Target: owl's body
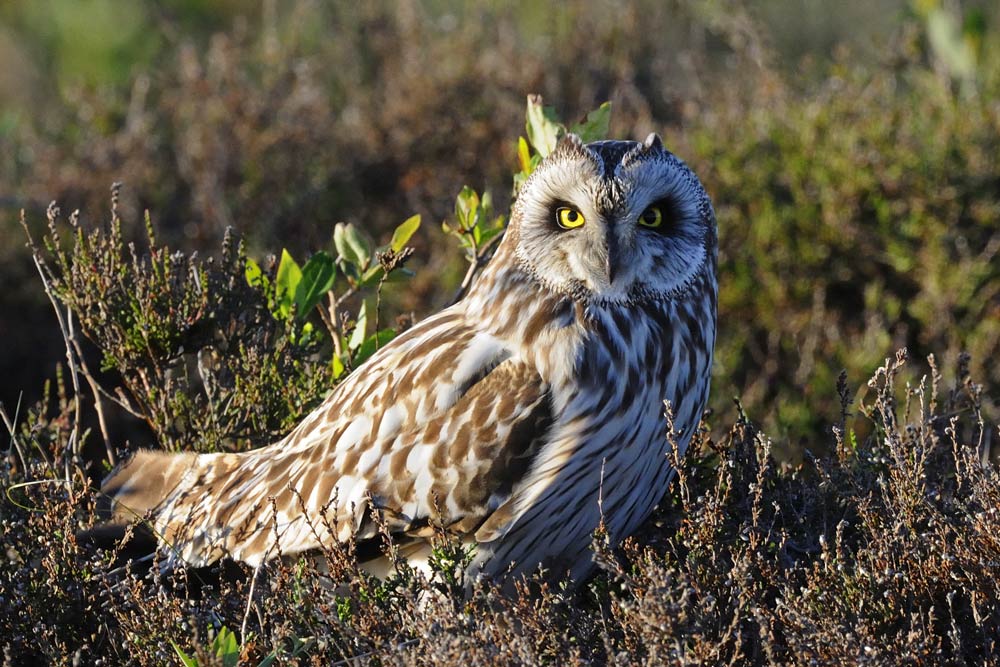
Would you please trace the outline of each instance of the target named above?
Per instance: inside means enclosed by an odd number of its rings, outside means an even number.
[[[494,576],[529,572],[541,566],[580,581],[591,568],[591,535],[602,521],[614,540],[633,533],[663,495],[671,475],[670,444],[686,447],[707,400],[716,318],[716,230],[710,203],[696,177],[653,136],[646,142],[601,142],[585,146],[570,135],[523,186],[506,235],[491,262],[463,300],[401,334],[334,389],[326,400],[280,443],[245,454],[176,455],[142,452],[104,481],[119,517],[148,512],[169,557],[199,566],[227,556],[253,564],[353,537],[363,541],[377,536],[376,511],[401,542],[400,552],[419,565],[426,557],[435,525],[477,545],[471,571]],[[671,404],[675,434],[668,440],[664,401]],[[377,558],[369,567],[383,573],[387,565]]]

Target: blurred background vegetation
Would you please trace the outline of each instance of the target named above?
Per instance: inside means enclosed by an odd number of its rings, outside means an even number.
[[[546,7],[528,1],[457,0],[360,2],[195,0],[9,0],[0,6],[0,370],[0,399],[7,407],[34,402],[65,352],[17,221],[23,208],[31,228],[40,228],[52,199],[93,226],[107,220],[110,183],[122,180],[121,217],[137,223],[125,234],[142,238],[141,212],[148,209],[161,239],[176,249],[217,255],[226,227],[234,227],[256,258],[288,249],[299,258],[331,246],[335,222],[350,221],[380,239],[414,212],[433,223],[449,216],[462,185],[491,191],[499,211],[508,205],[526,94],[539,93],[568,121],[607,101],[613,101],[612,137],[641,138],[653,130],[700,175],[716,204],[722,242],[720,326],[712,405],[720,419],[734,415],[733,396],[791,458],[833,442],[822,432],[840,418],[835,379],[846,368],[850,390],[864,394],[870,373],[902,345],[918,358],[934,352],[943,368],[956,368],[960,352],[970,352],[972,377],[986,384],[984,414],[996,424],[1000,415],[1000,11],[990,2],[773,0],[761,3],[685,0],[572,1]],[[387,297],[389,312],[426,315],[449,301],[464,271],[463,260],[434,224],[425,224],[413,239],[415,280]]]

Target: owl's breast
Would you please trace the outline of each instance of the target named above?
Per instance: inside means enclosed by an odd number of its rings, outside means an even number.
[[[697,424],[707,397],[715,334],[714,305],[707,302],[680,302],[666,301],[643,304],[616,304],[588,309],[584,335],[579,337],[573,369],[576,394],[569,410],[600,423],[622,419],[629,421],[658,419],[666,424],[664,402],[668,402],[677,428],[688,435]]]

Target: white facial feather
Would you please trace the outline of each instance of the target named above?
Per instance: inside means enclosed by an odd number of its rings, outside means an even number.
[[[618,142],[625,157],[614,165],[609,174],[599,151],[575,143],[561,144],[551,158],[543,162],[523,186],[515,207],[518,243],[515,255],[540,281],[552,289],[578,295],[585,294],[597,301],[621,302],[631,299],[662,298],[684,288],[709,260],[707,247],[714,244],[715,227],[714,214],[702,185],[684,163],[658,145],[648,147],[635,142]],[[555,219],[557,207],[571,206],[586,218],[583,227],[561,230]],[[665,202],[663,230],[652,230],[639,225],[639,218],[649,206]],[[614,254],[610,268],[607,263],[609,254]]]

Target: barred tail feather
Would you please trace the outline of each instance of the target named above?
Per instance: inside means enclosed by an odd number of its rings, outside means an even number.
[[[181,484],[190,471],[198,467],[198,453],[174,453],[140,450],[113,470],[102,482],[101,491],[107,505],[102,508],[102,517],[116,523],[128,523],[144,517],[177,493]]]
[[[121,564],[130,560],[144,560],[153,553],[160,544],[155,526],[150,522],[142,520],[152,517],[159,506],[175,493],[185,476],[186,471],[196,465],[197,455],[192,453],[174,454],[150,451],[138,451],[116,467],[103,481],[97,504],[97,517],[101,521],[90,528],[77,533],[76,538],[81,545],[102,549],[115,549]]]
[[[101,485],[106,505],[101,513],[110,526],[122,527],[140,520],[143,528],[151,533],[167,561],[197,567],[206,566],[226,556],[254,565],[279,555],[300,552],[319,546],[326,529],[322,524],[324,513],[320,507],[303,507],[305,500],[297,490],[304,486],[307,492],[314,484],[304,485],[299,478],[304,471],[319,469],[300,457],[281,455],[281,442],[274,446],[239,454],[231,453],[196,454],[140,451],[110,474]],[[340,532],[339,539],[345,539],[356,530],[352,511],[345,511],[344,522],[331,517]],[[350,498],[362,514],[366,504],[362,497]],[[99,527],[87,535],[97,542]]]
[[[204,502],[227,488],[248,462],[248,455],[222,454],[171,453],[141,450],[117,467],[101,484],[103,500],[100,514],[107,523],[85,533],[84,537],[95,543],[106,542],[108,537],[120,534],[125,526],[140,521],[142,530],[149,532],[169,560],[179,560],[188,565],[199,566],[207,565],[226,555],[240,541],[230,528],[223,525],[213,504]]]

